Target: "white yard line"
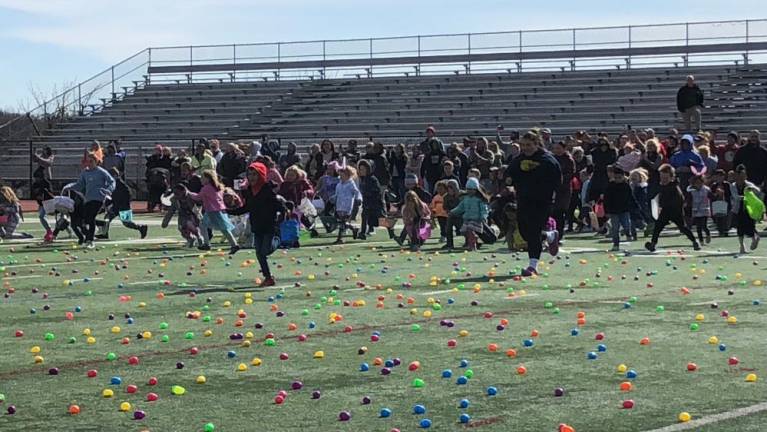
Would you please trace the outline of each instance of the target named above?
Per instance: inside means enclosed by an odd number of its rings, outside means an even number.
[[[758,413],[767,410],[767,401],[754,405],[720,413],[683,423],[679,423],[656,429],[650,430],[644,432],[676,432],[699,428],[703,426],[718,422],[746,416]]]
[[[21,276],[10,276],[4,277],[1,279],[6,280],[26,279],[27,279],[44,277],[43,276],[43,275],[25,275]]]

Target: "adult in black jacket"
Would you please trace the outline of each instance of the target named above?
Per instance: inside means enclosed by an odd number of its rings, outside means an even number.
[[[600,137],[598,141],[597,147],[593,149],[591,153],[593,165],[593,175],[589,186],[588,201],[597,201],[604,193],[609,181],[607,170],[608,166],[613,164],[617,161],[618,155],[617,151],[606,138]]]
[[[736,167],[740,165],[744,165],[746,169],[748,180],[761,188],[767,178],[767,149],[761,146],[760,139],[760,132],[757,130],[752,130],[749,135],[747,144],[739,148],[736,152],[733,164]]]
[[[701,111],[704,101],[704,95],[702,91],[695,82],[693,75],[688,75],[686,84],[679,89],[677,93],[677,109],[682,114],[685,124],[685,131],[697,132],[702,129],[701,120]],[[695,127],[692,130],[693,122]]]
[[[364,240],[367,234],[371,234],[378,225],[379,218],[385,216],[385,206],[383,194],[383,189],[377,177],[371,174],[373,170],[369,161],[365,159],[361,159],[358,164],[358,175],[359,189],[362,195],[362,214],[361,229],[358,238]]]
[[[422,154],[428,154],[429,152],[435,144],[439,144],[440,149],[444,147],[442,141],[436,137],[436,130],[433,126],[429,126],[426,130],[426,139],[419,144],[420,149]]]
[[[562,181],[562,174],[559,164],[552,154],[542,148],[539,137],[534,132],[527,132],[520,141],[521,154],[512,160],[506,171],[506,177],[511,178],[516,190],[518,205],[518,224],[521,236],[528,244],[529,267],[522,271],[523,276],[531,276],[537,273],[537,266],[542,249],[541,233],[551,212],[552,203],[555,191],[560,185]],[[557,233],[553,233],[553,238],[549,239],[549,252],[556,256],[558,250],[559,237]]]
[[[132,220],[132,213],[121,213],[131,211],[131,192],[121,175],[119,170],[114,167],[110,169],[110,173],[115,180],[115,188],[111,195],[111,200],[107,203],[106,219],[103,221],[96,221],[95,223],[99,228],[101,232],[94,237],[101,239],[108,239],[110,225],[114,218],[119,217],[123,225],[127,228],[139,231],[142,240],[146,237],[148,230],[148,226],[137,224]]]
[[[237,209],[227,210],[230,215],[240,215],[248,213],[251,231],[253,235],[253,244],[264,279],[260,285],[262,287],[274,286],[275,282],[268,264],[268,256],[273,252],[272,241],[278,231],[277,226],[278,215],[286,213],[284,203],[279,200],[273,189],[274,185],[266,182],[267,168],[262,162],[252,162],[246,170],[248,183],[242,190],[244,200],[243,206]]]
[[[462,152],[457,143],[452,143],[447,150],[447,158],[453,162],[454,166],[454,172],[459,176],[459,184],[463,184],[467,181],[468,173],[470,169],[470,165],[468,157],[465,153]]]
[[[406,152],[404,144],[401,143],[396,145],[394,149],[389,151],[387,155],[390,176],[391,190],[396,196],[397,201],[403,200],[404,195],[404,180],[406,173],[406,169],[408,161],[408,156]]]
[[[433,193],[436,182],[442,177],[442,164],[446,156],[446,155],[441,142],[435,139],[430,141],[430,149],[425,154],[425,156],[421,166],[421,176],[426,182],[426,189],[431,193]]]
[[[229,143],[224,148],[224,153],[216,169],[221,178],[222,182],[229,187],[234,187],[234,180],[240,178],[245,171],[247,162],[245,155],[234,143]]]
[[[378,181],[382,188],[387,188],[390,183],[390,175],[387,158],[385,156],[385,150],[383,144],[378,142],[373,145],[372,152],[366,154],[364,158],[370,162],[372,171],[371,173]]]
[[[281,156],[278,162],[279,166],[280,173],[284,174],[285,170],[291,166],[301,163],[300,157],[297,153],[297,145],[293,142],[289,142],[287,145],[287,153]]]

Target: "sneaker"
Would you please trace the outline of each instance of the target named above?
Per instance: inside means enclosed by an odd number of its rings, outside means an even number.
[[[693,244],[693,248],[696,252],[697,251],[701,250],[701,247],[699,242],[694,242]]]
[[[550,255],[555,256],[558,254],[559,250],[559,233],[554,231],[553,236],[553,240],[549,243],[548,247],[548,251]]]
[[[534,275],[538,275],[537,270],[533,267],[530,266],[523,270],[522,269],[521,275],[524,277],[531,277]]]
[[[93,236],[97,239],[105,240],[109,239],[109,237],[108,233],[100,233]]]
[[[141,225],[139,228],[140,238],[142,239],[146,238],[148,230],[148,226],[144,225]]]
[[[651,252],[655,252],[656,248],[656,247],[655,243],[651,242],[646,242],[645,245],[645,249],[646,249]]]
[[[318,238],[320,236],[319,232],[315,229],[311,229],[310,232],[310,237],[313,238]]]
[[[91,241],[87,242],[87,243],[85,247],[88,249],[94,249],[95,247],[94,243]]]
[[[620,251],[620,246],[618,245],[613,245],[613,247],[611,249],[612,252],[616,252]]]
[[[755,250],[758,246],[760,239],[761,238],[757,235],[753,237],[750,247],[751,250]]]
[[[230,247],[229,255],[233,255],[237,253],[240,249],[240,247],[239,245],[235,245]]]
[[[396,236],[393,238],[396,243],[401,247],[402,246],[404,242],[403,241],[400,237]]]
[[[208,244],[200,244],[197,249],[203,251],[209,251],[211,250],[211,246]]]
[[[741,246],[740,248],[740,252],[738,253],[742,254],[746,254],[748,253],[745,247],[746,246]]]
[[[260,287],[270,287],[275,285],[275,281],[273,277],[269,277],[265,279],[264,279],[259,286]]]
[[[359,236],[358,234],[357,239],[362,240],[366,240],[366,235],[363,233],[359,233]]]
[[[359,237],[359,229],[357,228],[352,228],[352,238],[354,239],[358,239]]]
[[[44,238],[44,242],[47,243],[51,243],[54,241],[55,237],[52,230],[47,230],[45,235]]]
[[[339,238],[340,239],[338,239],[334,242],[332,243],[335,245],[339,245],[344,243],[344,241],[343,240]]]
[[[439,249],[446,250],[450,250],[454,248],[452,244],[445,244]]]
[[[711,234],[709,233],[705,235],[707,236],[706,237],[705,242],[706,244],[710,244],[711,242]]]

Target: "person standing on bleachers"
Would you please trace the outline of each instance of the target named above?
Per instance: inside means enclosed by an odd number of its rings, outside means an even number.
[[[426,155],[431,151],[432,147],[432,142],[438,143],[440,148],[444,149],[444,145],[440,139],[436,137],[436,130],[434,126],[429,126],[426,130],[426,139],[419,144],[420,153]]]
[[[677,107],[683,118],[685,123],[685,130],[689,132],[691,131],[696,132],[702,129],[701,110],[703,108],[704,98],[703,92],[696,83],[693,75],[688,75],[686,84],[679,89],[677,95]],[[692,129],[693,125],[696,128]]]

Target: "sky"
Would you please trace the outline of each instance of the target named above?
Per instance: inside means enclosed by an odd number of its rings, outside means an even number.
[[[633,1],[599,0],[552,0],[541,2],[506,0],[390,0],[380,1],[358,0],[37,0],[0,0],[0,75],[0,108],[25,111],[35,105],[33,94],[49,97],[68,86],[80,82],[147,47],[174,46],[196,44],[223,44],[457,33],[661,23],[767,18],[753,15],[764,10],[763,0],[735,0],[727,1],[704,0],[686,1],[651,0]]]

